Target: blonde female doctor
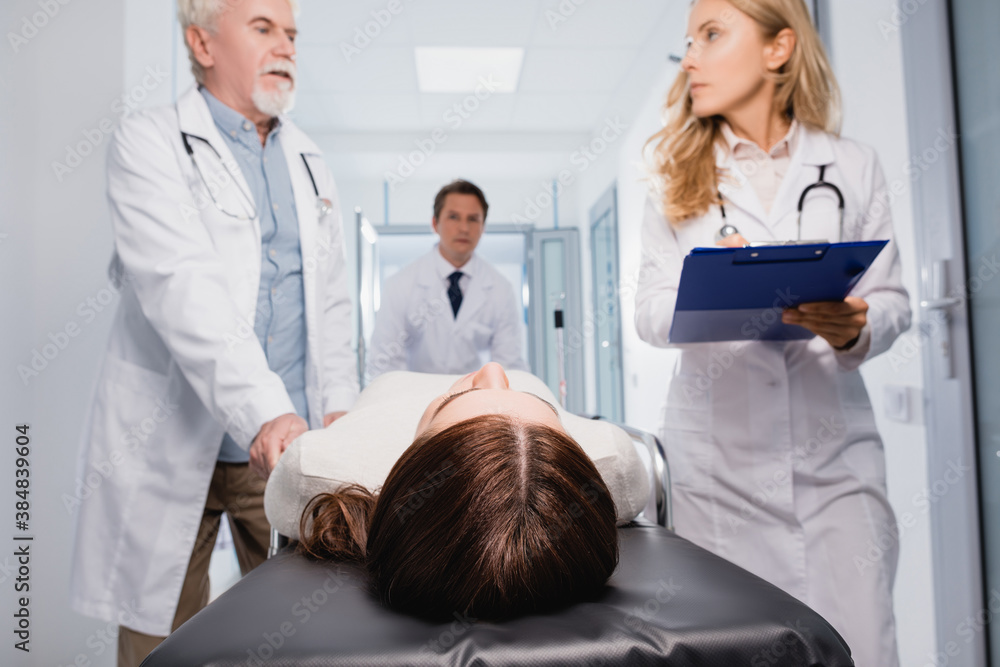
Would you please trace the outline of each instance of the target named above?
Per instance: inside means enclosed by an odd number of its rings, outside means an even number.
[[[676,532],[772,582],[824,615],[843,634],[860,667],[893,667],[898,664],[891,596],[898,552],[894,514],[887,500],[884,452],[858,366],[884,351],[909,324],[910,313],[885,195],[885,180],[873,150],[839,136],[839,90],[803,0],[696,0],[688,24],[689,47],[667,101],[665,129],[652,138],[655,194],[648,202],[642,232],[643,259],[636,299],[636,324],[640,337],[653,345],[667,347],[683,258],[693,247],[802,239],[841,241],[887,239],[891,241],[844,302],[807,304],[762,315],[809,329],[816,335],[808,340],[780,342],[754,340],[683,345],[668,389],[662,433],[673,470]],[[804,190],[820,180],[835,185],[844,198],[842,219],[837,191],[828,186],[812,188],[804,198],[800,225],[797,205]]]

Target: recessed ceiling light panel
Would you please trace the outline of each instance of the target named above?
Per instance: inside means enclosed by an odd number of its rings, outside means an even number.
[[[516,92],[525,50],[521,48],[464,48],[442,47],[415,47],[415,57],[420,93],[454,93],[473,92],[486,86],[493,92],[508,93]]]

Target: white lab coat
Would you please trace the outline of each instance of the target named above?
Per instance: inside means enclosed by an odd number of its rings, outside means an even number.
[[[181,131],[206,140],[233,169],[245,193],[249,190],[200,93],[193,87],[173,106],[142,111],[124,119],[111,142],[108,160],[108,189],[116,252],[124,271],[121,298],[83,436],[76,498],[66,504],[79,506],[71,584],[72,605],[78,612],[152,635],[169,634],[223,435],[227,430],[241,447],[248,448],[262,424],[282,414],[296,412],[280,377],[271,371],[253,329],[261,265],[260,220],[235,219],[216,209],[182,144]],[[321,427],[324,413],[350,409],[358,393],[356,361],[351,348],[351,304],[347,289],[342,227],[334,182],[316,146],[287,119],[279,135],[293,185],[302,254],[307,339],[306,392],[312,428]],[[232,213],[240,210],[242,200],[234,186],[215,177],[219,162],[202,140],[191,140],[213,185],[222,184],[216,196]],[[321,196],[333,202],[332,211],[320,219],[316,194],[301,158],[306,153]]]
[[[437,262],[442,260],[436,247],[390,278],[384,286],[367,359],[368,375],[371,380],[385,372],[399,370],[443,374],[463,374],[477,370],[486,361],[496,361],[509,370],[528,370],[523,358],[522,317],[512,286],[493,266],[475,254],[461,270],[471,273],[467,289],[463,286],[463,300],[456,319],[453,314],[447,292],[447,284],[438,273]]]
[[[826,180],[840,186],[846,201],[845,240],[890,239],[890,243],[851,292],[869,303],[868,321],[856,346],[838,353],[822,338],[790,342],[731,342],[682,345],[665,404],[662,436],[672,470],[675,526],[679,534],[772,582],[818,611],[846,637],[859,667],[898,666],[891,598],[898,553],[894,514],[887,500],[884,452],[859,367],[862,362],[884,352],[910,324],[909,297],[901,282],[899,257],[893,235],[885,181],[873,149],[804,127],[770,214],[765,214],[757,197],[724,148],[717,148],[717,163],[735,175],[737,182],[723,189],[728,220],[750,241],[796,239],[796,207],[801,191],[819,178],[818,165],[827,165]],[[718,206],[699,218],[673,228],[648,201],[642,232],[642,262],[636,298],[636,325],[641,339],[664,348],[668,341],[683,258],[695,246],[714,246],[716,233],[723,223]],[[838,240],[836,196],[826,188],[812,191],[805,206],[801,238]]]

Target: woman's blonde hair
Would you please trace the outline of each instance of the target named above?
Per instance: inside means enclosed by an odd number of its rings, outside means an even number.
[[[205,71],[196,58],[185,36],[188,27],[193,25],[204,29],[210,33],[214,34],[217,26],[217,21],[221,14],[230,10],[242,0],[178,0],[177,5],[178,19],[181,25],[182,37],[187,48],[193,76],[198,84],[204,84]],[[287,0],[294,15],[298,15],[299,11],[298,0]]]
[[[721,139],[720,116],[698,118],[693,113],[688,72],[681,68],[670,90],[663,110],[664,128],[646,142],[653,145],[651,156],[652,186],[660,201],[664,216],[674,225],[706,213],[711,205],[718,203],[718,183],[725,176],[716,168],[715,145]],[[791,56],[778,72],[772,74],[776,83],[776,104],[802,125],[836,134],[840,128],[840,91],[822,43],[812,23],[810,15],[803,0],[727,0],[738,10],[746,14],[758,24],[766,40],[772,40],[783,29],[790,28],[796,34],[796,44]]]

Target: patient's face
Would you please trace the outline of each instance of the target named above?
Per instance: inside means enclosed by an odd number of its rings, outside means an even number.
[[[544,424],[565,432],[564,428],[554,406],[533,394],[510,389],[508,379],[503,369],[499,364],[492,362],[456,381],[449,390],[431,401],[420,420],[416,432],[418,436],[429,428],[441,429],[464,420],[487,414],[504,414],[521,420]]]

